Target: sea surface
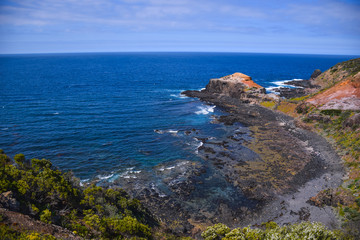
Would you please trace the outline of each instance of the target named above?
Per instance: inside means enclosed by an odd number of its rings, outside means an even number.
[[[187,136],[188,131],[192,131],[201,136],[220,138],[232,129],[219,124],[210,123],[215,116],[224,114],[221,109],[181,95],[181,91],[189,89],[200,89],[205,87],[210,78],[217,78],[237,72],[241,72],[250,76],[258,83],[271,91],[273,87],[282,85],[284,81],[295,79],[308,79],[315,69],[325,70],[339,62],[355,58],[351,56],[266,54],[234,53],[89,53],[85,54],[54,54],[0,55],[0,148],[12,157],[18,153],[23,153],[28,158],[48,158],[61,170],[70,170],[84,181],[97,177],[111,182],[118,177],[126,177],[126,174],[148,170],[158,164],[179,159],[198,161],[197,149],[202,143],[196,138]]]

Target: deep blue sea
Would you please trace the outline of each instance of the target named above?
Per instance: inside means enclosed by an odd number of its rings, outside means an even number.
[[[11,157],[18,153],[23,153],[28,158],[48,158],[61,169],[73,171],[78,178],[88,179],[96,176],[110,180],[120,176],[130,169],[137,171],[150,168],[159,163],[179,159],[198,160],[197,148],[200,142],[193,138],[186,137],[185,131],[196,129],[199,135],[221,137],[229,129],[220,124],[211,124],[213,115],[223,114],[220,109],[205,104],[196,99],[187,98],[179,94],[182,90],[204,88],[210,79],[240,72],[249,75],[259,84],[270,89],[285,80],[298,79],[308,79],[315,69],[325,70],[337,63],[354,57],[348,56],[224,53],[89,53],[85,54],[54,54],[0,55],[0,147]]]

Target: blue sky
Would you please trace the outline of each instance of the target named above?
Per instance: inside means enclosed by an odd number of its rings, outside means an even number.
[[[53,0],[0,0],[0,53],[43,53],[66,52],[114,52],[137,51],[182,51],[205,52],[251,52],[337,54],[360,55],[360,0],[354,0],[241,0]]]

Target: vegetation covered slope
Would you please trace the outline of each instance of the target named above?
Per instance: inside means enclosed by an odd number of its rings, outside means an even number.
[[[315,83],[321,86],[318,92],[300,98],[292,99],[283,99],[279,102],[262,102],[261,105],[284,113],[295,117],[298,125],[302,127],[315,131],[324,136],[334,147],[344,162],[347,173],[347,178],[339,188],[335,189],[328,189],[313,197],[311,200],[315,205],[320,206],[326,204],[337,208],[339,215],[343,218],[344,228],[360,238],[360,108],[357,104],[360,100],[359,92],[360,88],[360,58],[343,62],[338,64],[326,71],[315,79]],[[335,99],[345,102],[347,107],[342,104],[330,104]],[[352,91],[348,91],[349,87],[345,85],[351,85]]]
[[[85,188],[81,188],[78,180],[73,177],[70,173],[64,173],[54,168],[49,160],[43,159],[32,159],[27,162],[23,154],[19,154],[14,157],[15,163],[12,163],[10,158],[1,151],[0,156],[0,183],[1,203],[2,207],[14,211],[24,214],[48,224],[52,223],[72,231],[74,235],[77,235],[85,238],[104,239],[123,239],[133,237],[140,239],[151,239],[152,235],[150,226],[155,226],[157,223],[154,217],[142,206],[138,200],[132,199],[121,189],[106,189],[98,186],[92,185]],[[20,237],[25,233],[22,232],[26,229],[28,233],[35,232],[40,229],[31,229],[31,224],[19,223],[14,225],[24,225],[16,228],[11,224],[11,231],[3,230],[2,234],[6,233],[10,236]],[[1,222],[6,223],[11,217],[7,212],[2,211]]]
[[[354,59],[339,63],[322,73],[317,77],[316,78],[311,80],[313,85],[317,85],[321,87],[322,89],[330,87],[346,78],[350,76],[354,76],[356,74],[360,71],[360,58],[355,58],[357,59]]]

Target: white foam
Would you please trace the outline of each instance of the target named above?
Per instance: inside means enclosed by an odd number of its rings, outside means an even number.
[[[9,129],[10,128],[2,128],[1,130],[5,131]]]
[[[164,89],[159,91],[173,92],[182,92],[186,90],[176,89]]]
[[[181,162],[176,165],[179,167],[186,164],[186,162]]]
[[[290,81],[288,80],[285,80],[281,81],[277,81],[271,82],[274,84],[278,86],[286,86],[285,83],[286,82]]]
[[[293,79],[289,80],[282,80],[270,82],[276,86],[271,86],[266,88],[265,87],[266,91],[273,93],[278,94],[280,93],[275,91],[275,90],[281,88],[279,87],[294,88],[294,86],[289,85],[285,84],[286,82],[293,81],[300,81],[304,79]],[[295,87],[298,88],[303,88],[301,87]]]
[[[182,98],[187,98],[187,96],[181,93],[177,94],[170,94],[170,96],[175,98],[179,98],[184,99]]]
[[[84,182],[85,183],[89,181],[91,180],[89,179],[82,179],[84,180],[80,180],[80,186],[84,186]]]
[[[57,112],[53,113],[53,115],[58,115],[59,113],[60,112]]]
[[[108,175],[103,176],[99,175],[97,177],[101,180],[105,180],[110,178],[114,176],[114,174],[110,174]]]
[[[199,140],[196,138],[194,138],[195,140],[199,142],[197,146],[196,147],[195,153],[198,154],[198,150],[202,145],[203,147],[203,142]]]
[[[280,93],[275,91],[277,89],[279,89],[279,87],[269,87],[265,89],[267,90],[266,91],[271,93],[278,94]]]
[[[210,113],[214,112],[214,110],[216,106],[202,106],[198,107],[199,110],[195,112],[198,116],[199,115],[201,114],[206,115]]]
[[[126,169],[128,170],[119,175],[119,177],[126,178],[124,179],[128,179],[132,178],[135,179],[138,177],[134,174],[138,174],[141,173],[141,170],[132,170],[135,168],[133,167],[129,168]]]
[[[165,130],[160,130],[157,129],[153,131],[159,134],[169,133],[175,136],[180,131],[178,130],[171,130],[173,129]]]
[[[177,135],[178,131],[179,130],[170,130],[166,131],[173,135]]]

